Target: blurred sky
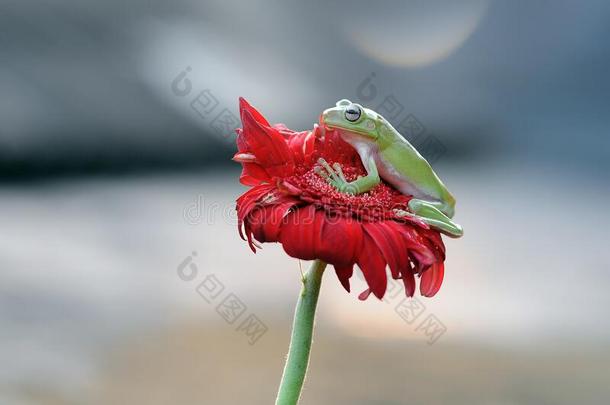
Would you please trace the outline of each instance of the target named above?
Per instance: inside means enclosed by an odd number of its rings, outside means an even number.
[[[293,128],[309,129],[321,110],[343,97],[356,98],[358,85],[374,71],[378,97],[369,103],[375,108],[387,95],[395,95],[407,112],[414,115],[449,148],[447,158],[490,156],[533,161],[549,161],[549,165],[603,175],[607,169],[609,116],[607,97],[610,85],[607,75],[610,63],[607,41],[610,4],[604,0],[514,3],[507,1],[470,0],[461,2],[388,1],[381,6],[367,1],[334,2],[216,1],[111,1],[104,2],[67,0],[38,2],[4,0],[0,19],[0,162],[5,176],[138,168],[200,166],[229,155],[232,145],[213,131],[209,124],[222,107],[236,113],[237,96],[245,96],[274,121],[283,121]],[[219,101],[218,110],[203,118],[188,105],[205,88]],[[171,81],[188,66],[193,90],[188,96],[176,96],[171,90]]]
[[[411,114],[443,152],[434,156],[434,167],[458,199],[456,220],[465,227],[465,238],[448,241],[447,277],[438,296],[424,304],[448,329],[436,345],[465,345],[477,351],[490,346],[510,353],[526,368],[535,363],[528,355],[552,350],[580,358],[585,369],[590,365],[587,355],[607,354],[610,341],[608,255],[610,218],[603,204],[610,198],[607,180],[610,163],[610,44],[610,2],[600,0],[511,2],[498,0],[350,2],[210,1],[5,1],[0,4],[0,357],[9,367],[0,368],[0,403],[92,403],[89,389],[98,382],[110,348],[186,322],[226,331],[213,306],[204,303],[192,286],[177,278],[176,267],[194,251],[201,274],[214,273],[269,325],[288,325],[299,284],[298,262],[287,257],[279,246],[267,246],[255,257],[235,234],[234,199],[245,189],[237,183],[238,166],[229,160],[235,150],[231,119],[237,118],[237,97],[244,96],[272,122],[283,122],[297,131],[311,128],[322,110],[345,97],[379,110],[393,99],[399,114],[389,118],[395,125]],[[320,305],[320,324],[341,334],[389,344],[390,339],[427,347],[424,338],[395,314],[395,302],[360,301],[343,291],[331,271],[326,274]],[[530,397],[510,396],[467,402],[473,404],[553,403],[553,387],[535,382]],[[32,401],[31,392],[51,392],[67,401]],[[607,385],[591,380],[591,398],[607,395]],[[197,202],[194,221],[183,216]]]

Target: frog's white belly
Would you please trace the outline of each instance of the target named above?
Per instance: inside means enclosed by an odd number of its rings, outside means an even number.
[[[425,193],[424,191],[410,183],[408,178],[398,172],[393,165],[388,162],[381,156],[375,143],[368,142],[361,137],[344,131],[341,135],[344,140],[356,149],[363,163],[368,162],[370,157],[373,156],[379,174],[382,179],[394,187],[403,194],[413,196],[417,198],[429,200],[435,200],[437,199]],[[368,173],[368,168],[366,168]]]
[[[406,177],[398,172],[390,163],[385,160],[381,154],[377,153],[375,156],[375,161],[380,177],[398,190],[403,194],[407,195],[411,195],[416,198],[429,200],[433,200],[434,198],[413,185],[409,181]]]

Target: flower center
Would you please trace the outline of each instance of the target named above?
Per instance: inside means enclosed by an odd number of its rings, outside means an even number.
[[[288,184],[300,190],[299,198],[305,202],[314,204],[330,213],[345,216],[353,216],[360,219],[374,221],[384,219],[401,219],[397,212],[406,211],[408,201],[412,198],[402,194],[388,185],[382,182],[372,189],[365,193],[354,195],[340,192],[315,172],[313,167],[300,167],[296,174],[284,180]],[[344,162],[339,162],[347,181],[356,180],[358,176],[367,176],[363,168]],[[329,160],[330,165],[336,162]]]

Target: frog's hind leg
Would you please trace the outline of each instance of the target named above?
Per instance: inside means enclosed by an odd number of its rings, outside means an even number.
[[[427,224],[436,229],[452,237],[459,237],[463,235],[463,230],[461,226],[453,221],[431,203],[418,199],[413,198],[409,202],[409,209],[423,220]]]

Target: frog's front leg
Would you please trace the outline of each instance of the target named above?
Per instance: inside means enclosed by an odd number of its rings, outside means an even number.
[[[432,227],[448,235],[449,236],[457,238],[463,236],[463,230],[461,226],[453,221],[435,206],[435,203],[413,198],[408,202],[409,209],[426,223]]]
[[[331,167],[322,157],[318,161],[319,166],[315,168],[316,173],[324,178],[339,191],[343,193],[354,195],[360,194],[369,191],[381,182],[381,180],[373,157],[369,157],[367,162],[363,162],[364,166],[367,171],[367,176],[361,177],[351,182],[347,181],[342,171],[340,164],[336,163]]]

